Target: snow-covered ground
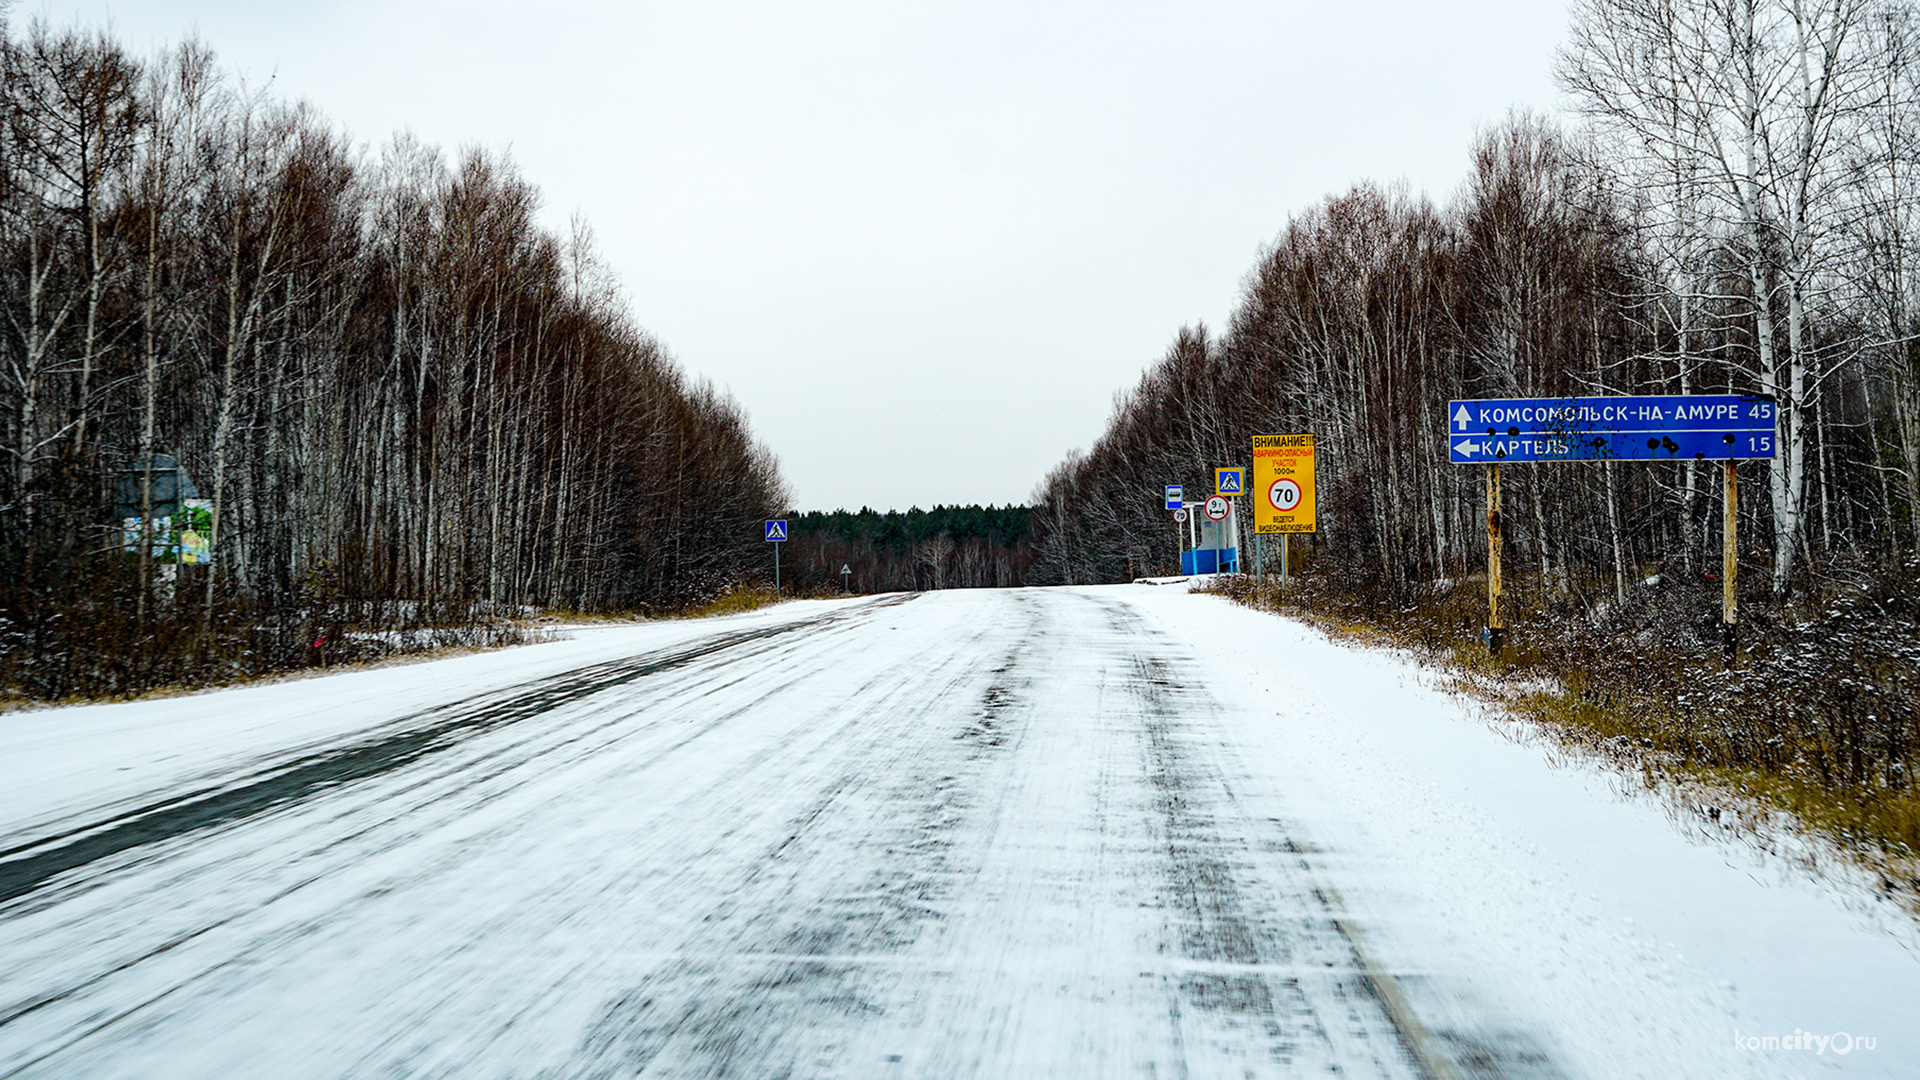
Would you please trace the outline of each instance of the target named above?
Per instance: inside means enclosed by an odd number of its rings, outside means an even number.
[[[1909,1076],[1920,1073],[1920,967],[1909,926],[1870,901],[1673,824],[1655,799],[1620,795],[1606,771],[1559,761],[1437,692],[1412,664],[1181,588],[1148,586],[964,592],[788,605],[724,619],[585,629],[553,644],[158,701],[0,715],[0,1077],[413,1076],[1430,1076],[1583,1077]]]
[[[1208,678],[1275,801],[1293,805],[1303,831],[1327,846],[1326,871],[1348,894],[1384,963],[1400,973],[1429,972],[1437,987],[1414,1005],[1440,1015],[1482,1000],[1551,1039],[1555,1060],[1591,1076],[1920,1076],[1920,952],[1910,919],[1861,890],[1815,880],[1790,861],[1766,858],[1738,839],[1709,840],[1647,796],[1603,767],[1572,762],[1432,690],[1433,678],[1384,652],[1338,646],[1309,628],[1212,598],[1160,591],[1133,601],[1204,655]],[[1795,1044],[1793,1049],[1745,1049],[1745,1040],[1773,1036]]]
[[[415,712],[602,662],[697,641],[727,630],[783,625],[846,606],[854,601],[802,601],[721,618],[563,627],[563,640],[442,660],[268,682],[240,688],[143,702],[0,714],[0,822],[5,824],[8,848],[63,822],[115,803],[232,779],[296,754],[329,746]]]

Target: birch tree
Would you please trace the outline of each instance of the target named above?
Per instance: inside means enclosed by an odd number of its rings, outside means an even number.
[[[1847,144],[1869,117],[1877,94],[1865,27],[1874,0],[1581,0],[1574,9],[1572,40],[1561,56],[1560,77],[1594,119],[1614,131],[1646,194],[1658,197],[1647,177],[1698,177],[1702,228],[1718,227],[1744,263],[1752,348],[1726,381],[1750,387],[1777,400],[1777,455],[1769,471],[1776,596],[1786,594],[1803,530],[1810,430],[1816,421],[1819,361],[1809,323],[1833,288],[1842,250]],[[1697,189],[1688,188],[1680,219],[1688,221]]]

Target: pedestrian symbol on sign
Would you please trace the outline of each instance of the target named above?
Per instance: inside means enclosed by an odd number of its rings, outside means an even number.
[[[1244,492],[1244,471],[1241,467],[1216,468],[1216,496],[1229,498],[1241,496]]]
[[[787,540],[787,519],[770,519],[765,521],[765,541],[770,542],[783,542]]]

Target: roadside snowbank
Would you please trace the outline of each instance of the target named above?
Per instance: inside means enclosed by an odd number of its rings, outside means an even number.
[[[1182,590],[1121,586],[1129,599],[1199,651],[1228,716],[1243,718],[1251,776],[1271,778],[1271,789],[1252,792],[1324,845],[1314,858],[1365,928],[1380,964],[1401,977],[1417,1010],[1445,1012],[1472,999],[1550,1039],[1548,1052],[1597,1076],[1912,1076],[1920,1071],[1920,966],[1913,926],[1902,913],[1736,842],[1702,839],[1675,824],[1657,798],[1635,793],[1601,765],[1567,761],[1438,691],[1418,665],[1387,652],[1336,644],[1302,624]]]

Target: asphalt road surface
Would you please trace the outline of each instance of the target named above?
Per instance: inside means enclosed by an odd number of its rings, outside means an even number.
[[[0,849],[0,1077],[975,1077],[1558,1076],[1560,1066],[1522,1034],[1490,1040],[1435,1021],[1419,977],[1381,969],[1326,876],[1314,838],[1242,799],[1260,764],[1232,739],[1190,652],[1115,593],[1021,589],[887,597],[745,628],[722,626],[682,643],[477,695],[450,684],[442,705],[267,761],[241,775],[94,808]]]

